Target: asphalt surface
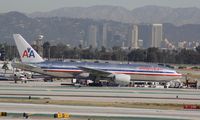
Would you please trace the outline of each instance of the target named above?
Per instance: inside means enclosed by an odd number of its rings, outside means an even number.
[[[77,115],[88,116],[97,116],[124,117],[141,117],[139,116],[145,117],[152,118],[150,117],[157,118],[164,118],[183,119],[196,119],[196,120],[200,118],[200,111],[195,111],[173,110],[169,110],[149,109],[143,109],[129,108],[125,108],[105,107],[98,107],[78,106],[71,106],[63,105],[65,106],[59,105],[48,105],[28,104],[24,104],[6,103],[0,103],[0,111],[6,111],[12,113],[23,113],[23,112],[35,114],[34,113],[46,114],[50,114],[59,112],[68,113],[75,116]]]
[[[54,100],[79,100],[84,101],[107,102],[129,102],[152,103],[158,103],[193,104],[200,104],[200,90],[196,89],[163,89],[147,88],[109,87],[98,87],[100,88],[92,87],[79,87],[81,88],[74,87],[60,86],[60,82],[51,83],[37,82],[33,82],[25,84],[23,83],[14,84],[13,82],[0,82],[0,98],[19,98],[31,96],[33,98],[48,98]],[[0,111],[5,111],[11,113],[21,113],[25,112],[30,113],[47,114],[51,114],[59,112],[66,112],[71,114],[75,116],[98,116],[103,117],[107,116],[120,118],[121,117],[126,117],[135,118],[139,117],[164,119],[162,118],[177,119],[194,119],[198,120],[200,117],[200,110],[172,110],[150,109],[146,108],[146,109],[131,108],[99,107],[84,106],[54,105],[39,104],[11,103],[0,103]],[[13,119],[20,119],[22,118],[11,118]],[[0,118],[1,119],[6,119],[6,118]],[[76,120],[75,118],[71,120]]]
[[[104,87],[98,87],[100,88],[92,87],[83,87],[79,88],[75,87],[60,86],[60,84],[56,82],[57,83],[51,83],[35,82],[24,84],[20,84],[22,83],[15,84],[11,82],[10,84],[0,82],[0,98],[7,97],[27,97],[27,96],[43,98],[49,98],[52,100],[76,100],[89,101],[108,102],[106,101],[115,102],[130,102],[128,101],[134,102],[155,103],[161,103],[194,104],[200,104],[200,90],[196,89],[165,89],[145,88],[136,88]]]

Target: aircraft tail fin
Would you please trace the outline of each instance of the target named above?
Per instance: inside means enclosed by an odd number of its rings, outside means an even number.
[[[13,37],[15,41],[20,57],[22,62],[29,63],[35,63],[42,62],[44,61],[42,57],[32,48],[20,34],[13,34]]]

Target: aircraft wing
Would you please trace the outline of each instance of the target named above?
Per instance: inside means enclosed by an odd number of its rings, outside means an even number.
[[[36,68],[36,66],[22,63],[14,63],[14,62],[10,65],[12,65],[12,67],[21,69],[26,70],[30,70]]]
[[[79,66],[81,67],[77,67],[84,71],[89,73],[93,75],[100,76],[98,75],[103,76],[107,76],[113,73],[109,72],[97,69],[85,67]]]

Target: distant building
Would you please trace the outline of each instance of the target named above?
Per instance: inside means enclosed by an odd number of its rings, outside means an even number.
[[[160,48],[161,46],[161,44],[163,37],[162,24],[153,24],[152,27],[152,38],[151,47],[155,47]]]
[[[166,37],[163,41],[163,47],[169,49],[175,49],[176,48],[175,45],[173,45]]]
[[[200,44],[199,42],[195,42],[195,46],[198,47]]]
[[[138,43],[138,26],[137,25],[133,25],[133,27],[131,33],[131,48],[135,49],[139,48]]]
[[[103,24],[102,38],[102,47],[103,45],[106,49],[107,47],[107,24]]]
[[[88,38],[88,46],[92,46],[93,48],[97,48],[97,26],[95,25],[91,25],[90,27],[89,25]]]
[[[138,25],[138,33],[139,39],[143,40],[143,48],[147,48],[151,47],[151,43],[152,39],[151,41],[152,37],[152,25],[150,24],[142,24]]]
[[[112,42],[112,46],[110,47],[117,47],[115,46],[122,47],[122,39],[120,35],[116,33],[116,34],[113,35],[113,38],[111,44]]]
[[[185,41],[181,42],[178,42],[178,48],[186,48],[187,46],[187,42]]]
[[[110,26],[107,26],[107,45],[106,44],[107,48],[112,48],[114,44],[108,44],[109,43],[113,43],[114,42],[113,39],[114,34],[113,31]]]
[[[6,54],[5,49],[0,49],[0,60],[3,61],[5,60]]]
[[[106,48],[108,48],[108,44],[107,46],[108,42],[108,36],[107,38],[108,34],[108,24],[106,23],[102,23],[104,24],[100,24],[97,31],[97,40],[98,48],[101,48],[103,46]]]
[[[140,39],[138,41],[138,46],[139,48],[143,48],[144,41]]]
[[[191,49],[195,48],[199,46],[199,42],[198,41],[194,41],[190,42],[191,41],[187,42],[189,41],[180,41],[182,42],[178,42],[178,48],[184,48]]]

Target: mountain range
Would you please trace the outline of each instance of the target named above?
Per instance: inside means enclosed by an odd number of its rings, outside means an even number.
[[[138,8],[131,10],[129,10],[125,8],[117,6],[92,6],[90,7],[68,7],[57,9],[47,12],[37,12],[29,14],[28,15],[28,16],[33,17],[57,17],[78,18],[87,18],[97,20],[101,19],[106,20],[111,20],[120,22],[131,23],[171,23],[175,25],[192,24],[200,24],[200,9],[195,7],[183,8],[176,8],[157,6],[146,6]]]
[[[44,35],[44,40],[48,41],[52,44],[62,43],[69,44],[73,46],[77,46],[88,40],[88,33],[90,25],[96,25],[99,31],[103,30],[102,29],[102,25],[107,24],[108,26],[108,31],[107,35],[108,39],[108,45],[113,46],[122,45],[122,43],[128,44],[130,30],[132,26],[133,21],[136,23],[141,23],[138,25],[139,31],[139,39],[145,40],[152,38],[147,35],[152,33],[149,30],[149,24],[154,23],[163,23],[163,39],[167,38],[171,42],[175,44],[181,41],[200,41],[200,36],[199,32],[200,30],[200,26],[198,17],[200,13],[200,10],[197,8],[175,8],[152,6],[148,6],[140,8],[135,9],[131,11],[126,9],[122,7],[110,6],[92,6],[94,7],[83,8],[79,7],[69,8],[63,8],[44,13],[38,13],[26,14],[14,11],[0,14],[0,43],[14,44],[12,34],[16,33],[20,33],[26,38],[28,42],[33,43],[37,36],[41,34]],[[100,32],[97,34],[99,41],[102,39],[100,34],[103,34]],[[173,19],[167,17],[168,15],[172,17],[173,15]],[[146,40],[143,44],[148,44]],[[139,16],[137,17],[131,17],[129,16]],[[176,13],[172,12],[176,10]]]

